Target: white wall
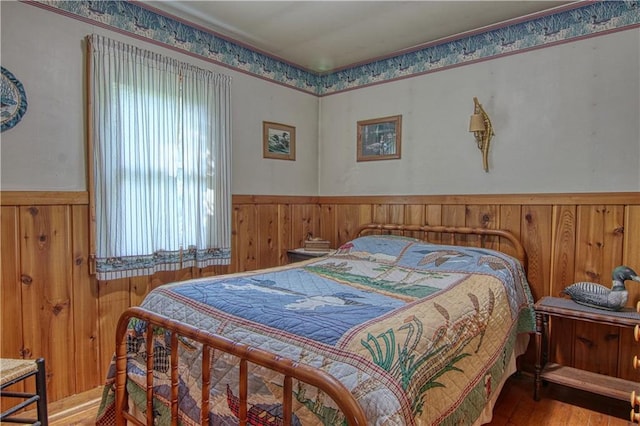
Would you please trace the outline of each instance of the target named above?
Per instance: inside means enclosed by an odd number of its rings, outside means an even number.
[[[2,64],[24,84],[28,99],[28,112],[17,126],[0,134],[0,190],[82,191],[86,189],[84,117],[84,37],[93,31],[233,76],[233,190],[234,194],[297,195],[408,195],[640,191],[640,29],[629,30],[352,91],[320,98],[128,37],[23,3],[0,1]],[[396,114],[403,115],[402,159],[356,163],[356,121]],[[262,159],[262,121],[274,121],[297,126],[296,161]],[[481,154],[466,126],[473,109],[472,97],[477,95],[493,119],[496,133],[489,157],[490,173],[483,172]]]
[[[640,191],[640,30],[634,29],[501,58],[322,98],[320,110],[320,168],[319,195],[391,195],[588,192]],[[403,116],[401,160],[356,162],[356,121],[398,114]],[[478,97],[492,119],[496,134],[491,144],[488,174],[483,171],[481,153],[468,130],[469,116],[473,113],[473,96]]]
[[[318,102],[316,97],[151,44],[147,43],[23,3],[0,1],[1,27],[1,52],[2,65],[14,74],[24,85],[28,102],[27,112],[18,125],[2,133],[0,147],[1,164],[0,185],[1,190],[81,191],[86,189],[85,145],[84,50],[84,36],[95,32],[187,61],[201,67],[232,76],[233,137],[233,194],[274,194],[308,195],[317,193],[317,126]],[[297,135],[296,161],[262,159],[262,121],[273,121],[295,126]]]

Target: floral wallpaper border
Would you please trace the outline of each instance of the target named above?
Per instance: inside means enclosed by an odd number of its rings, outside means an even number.
[[[25,1],[60,13],[171,47],[231,68],[319,96],[328,95],[369,85],[422,74],[500,56],[607,32],[640,26],[640,0],[628,1],[611,0],[587,2],[582,6],[527,21],[521,22],[394,56],[324,74],[317,74],[253,50],[213,33],[194,27],[144,8],[142,4],[127,1],[51,0]]]

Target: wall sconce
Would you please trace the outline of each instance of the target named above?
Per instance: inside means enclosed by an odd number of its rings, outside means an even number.
[[[476,97],[474,97],[474,112],[470,119],[469,132],[473,132],[477,143],[478,148],[482,151],[483,157],[483,165],[485,172],[488,172],[488,153],[491,139],[494,134],[491,121],[488,115]]]

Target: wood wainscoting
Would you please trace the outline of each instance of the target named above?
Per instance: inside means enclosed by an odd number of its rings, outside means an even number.
[[[623,263],[640,270],[640,193],[413,196],[268,196],[234,195],[233,200],[232,264],[225,266],[160,273],[147,277],[98,282],[89,273],[89,205],[87,192],[4,192],[0,193],[1,214],[1,319],[0,356],[10,358],[46,357],[49,400],[53,401],[94,388],[103,382],[114,350],[115,326],[120,313],[127,307],[138,304],[151,289],[168,282],[197,277],[250,270],[285,264],[288,249],[301,247],[308,234],[329,240],[334,248],[351,239],[361,224],[372,222],[488,227],[509,229],[523,240],[529,259],[528,275],[534,296],[559,295],[562,289],[573,282],[588,280],[610,285],[612,268]],[[561,364],[635,380],[637,375],[629,361],[633,356],[633,337],[625,331],[557,321],[554,335],[563,337],[561,342],[554,342],[549,356]],[[630,307],[640,300],[640,288],[630,283]],[[534,358],[531,350],[522,364],[532,366]]]

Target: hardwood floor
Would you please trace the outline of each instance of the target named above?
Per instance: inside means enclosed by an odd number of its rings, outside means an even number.
[[[629,420],[630,406],[628,402],[601,397],[594,394],[573,390],[559,385],[551,384],[544,386],[541,392],[541,400],[537,402],[533,400],[533,378],[527,374],[513,375],[505,385],[498,400],[490,426],[552,426],[556,425],[571,426],[623,426],[634,425]],[[74,396],[50,405],[50,426],[84,426],[93,425],[98,408],[102,389],[97,388],[83,394]]]
[[[85,426],[94,425],[97,412],[99,407],[103,389],[102,387],[97,387],[92,390],[51,403],[48,407],[49,415],[49,426]]]
[[[542,387],[540,401],[533,401],[533,376],[526,374],[519,374],[511,377],[504,386],[496,405],[491,426],[545,426],[550,425],[583,426],[611,426],[634,425],[629,421],[631,408],[630,402],[612,399],[554,384],[549,384]]]

